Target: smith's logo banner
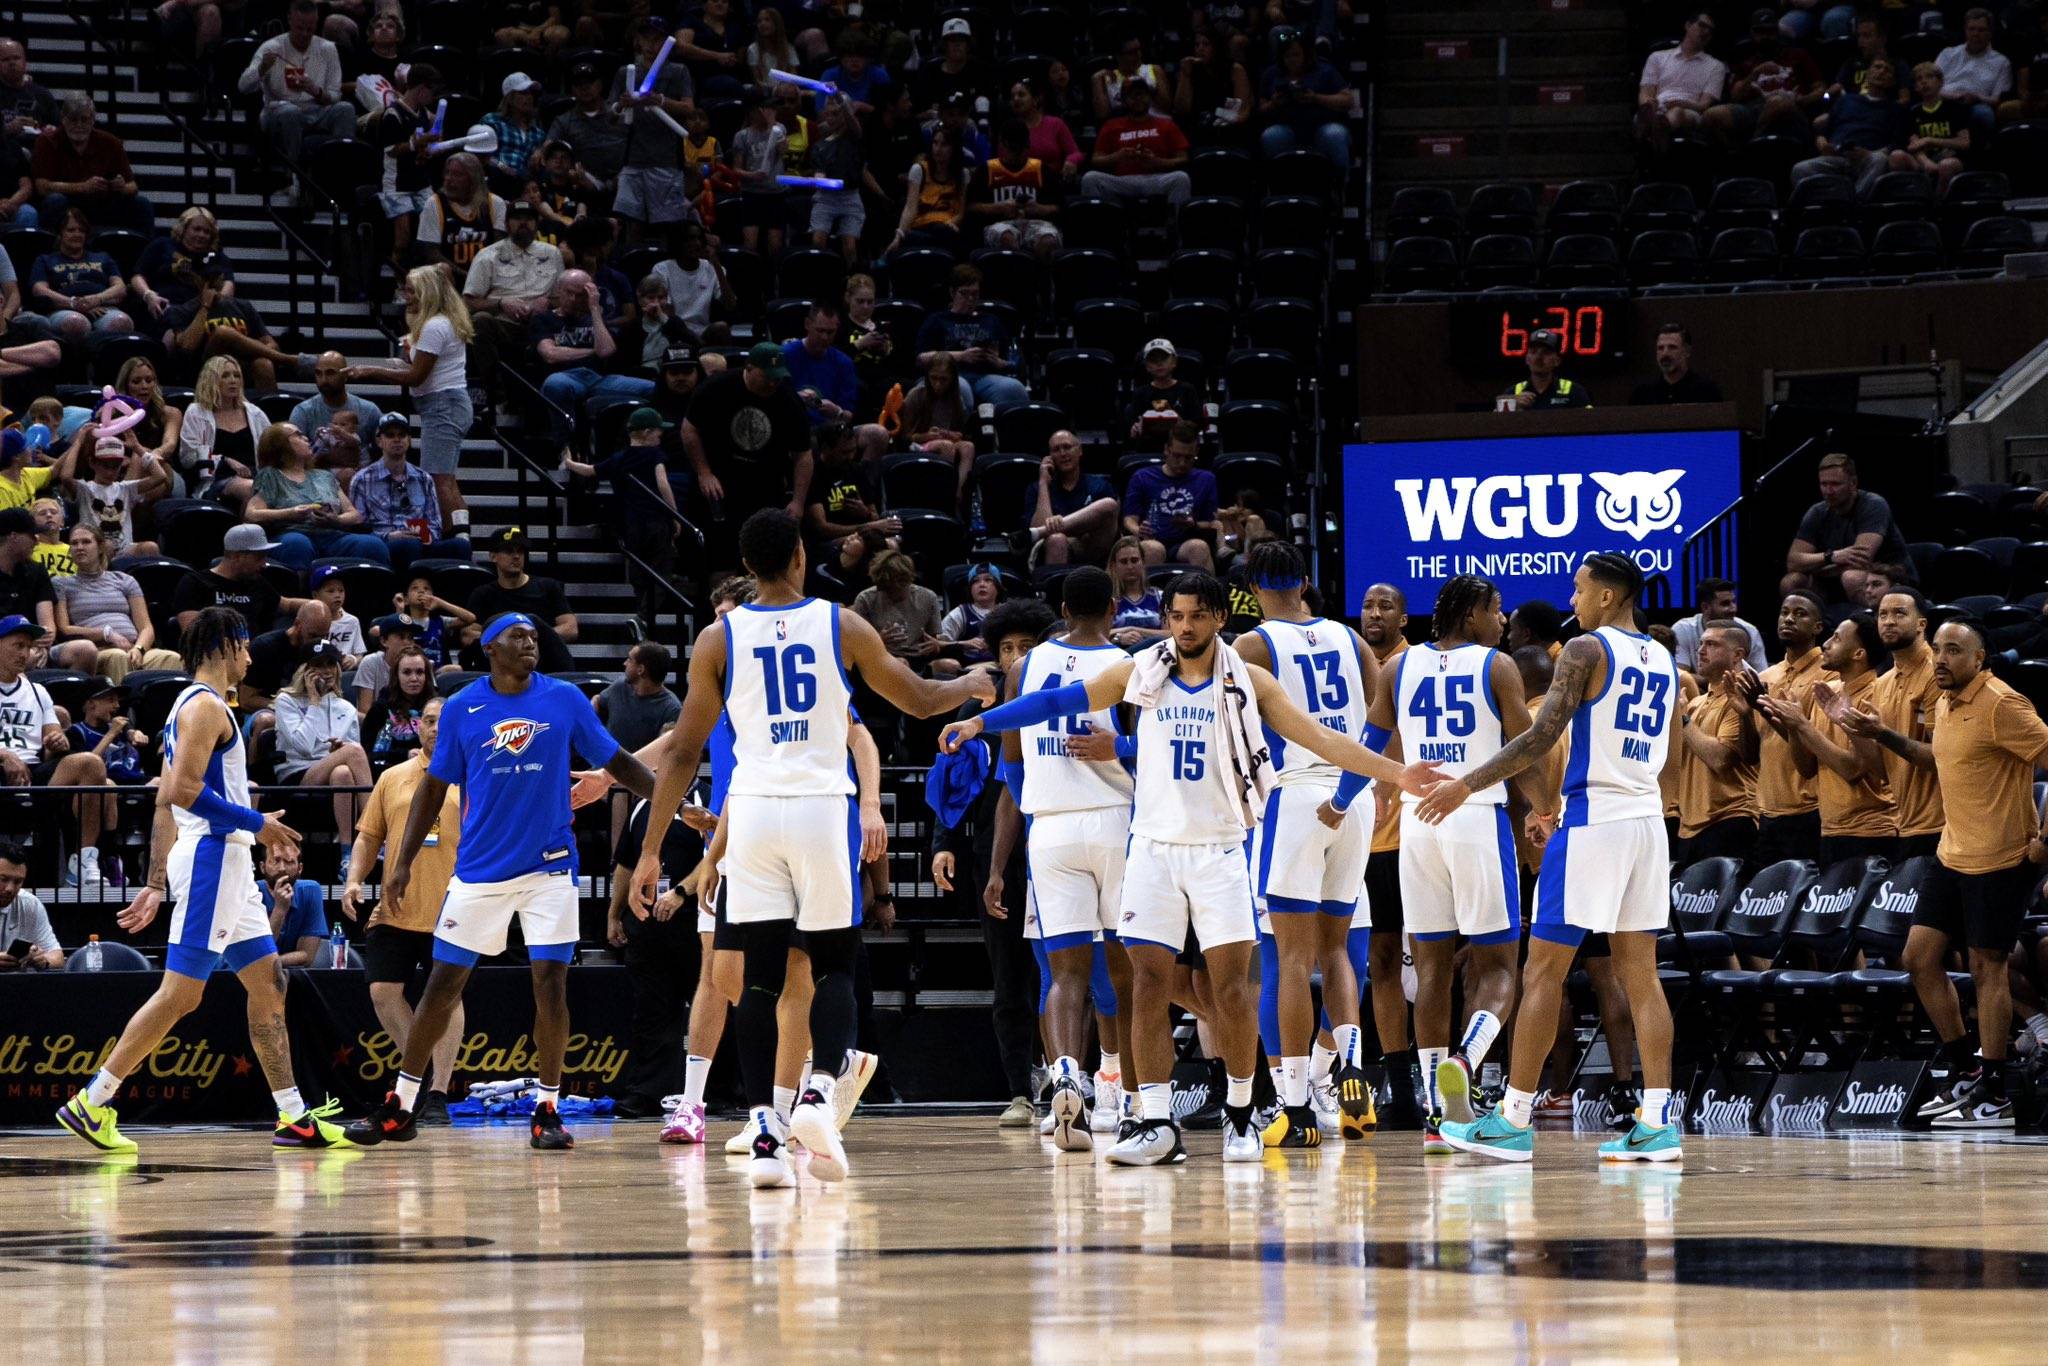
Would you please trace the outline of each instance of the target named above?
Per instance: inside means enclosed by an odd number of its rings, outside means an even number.
[[[1647,576],[1683,576],[1685,539],[1723,512],[1738,496],[1740,477],[1739,436],[1732,432],[1689,432],[1585,437],[1505,437],[1500,439],[1394,443],[1348,447],[1344,466],[1345,561],[1353,576],[1345,591],[1355,601],[1370,582],[1389,580],[1407,593],[1410,612],[1428,612],[1441,582],[1458,574],[1477,574],[1498,583],[1509,606],[1538,597],[1566,606],[1577,566],[1591,553],[1613,549],[1632,555]],[[1690,601],[1691,584],[1673,582],[1679,600]]]

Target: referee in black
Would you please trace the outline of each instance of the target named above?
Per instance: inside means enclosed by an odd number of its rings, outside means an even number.
[[[662,1096],[683,1092],[687,1021],[702,957],[694,902],[682,890],[682,882],[704,857],[703,837],[677,816],[662,841],[660,863],[667,890],[658,895],[652,914],[642,920],[629,906],[631,877],[646,837],[648,802],[637,801],[616,846],[607,924],[608,943],[621,950],[633,992],[631,1034],[627,1070],[614,1094],[615,1114],[628,1119],[660,1115]]]

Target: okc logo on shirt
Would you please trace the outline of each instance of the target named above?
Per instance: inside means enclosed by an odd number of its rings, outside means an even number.
[[[516,718],[511,718],[495,723],[484,747],[492,753],[508,753],[516,757],[523,754],[539,734],[550,728],[548,723]]]

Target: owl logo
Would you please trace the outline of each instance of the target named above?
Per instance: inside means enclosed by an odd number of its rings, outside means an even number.
[[[1676,487],[1685,472],[1682,468],[1660,471],[1635,471],[1623,474],[1589,472],[1600,491],[1595,501],[1595,512],[1602,525],[1612,531],[1630,536],[1640,542],[1652,533],[1671,529],[1677,524],[1682,508],[1682,499]]]

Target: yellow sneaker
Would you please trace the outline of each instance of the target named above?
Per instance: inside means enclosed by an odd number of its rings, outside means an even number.
[[[138,1144],[119,1133],[116,1110],[111,1105],[101,1106],[91,1104],[84,1091],[79,1091],[56,1114],[56,1119],[61,1125],[97,1148],[113,1153],[132,1153],[138,1150]]]
[[[1314,1112],[1309,1106],[1282,1109],[1260,1136],[1265,1149],[1288,1149],[1319,1148],[1323,1138]]]

